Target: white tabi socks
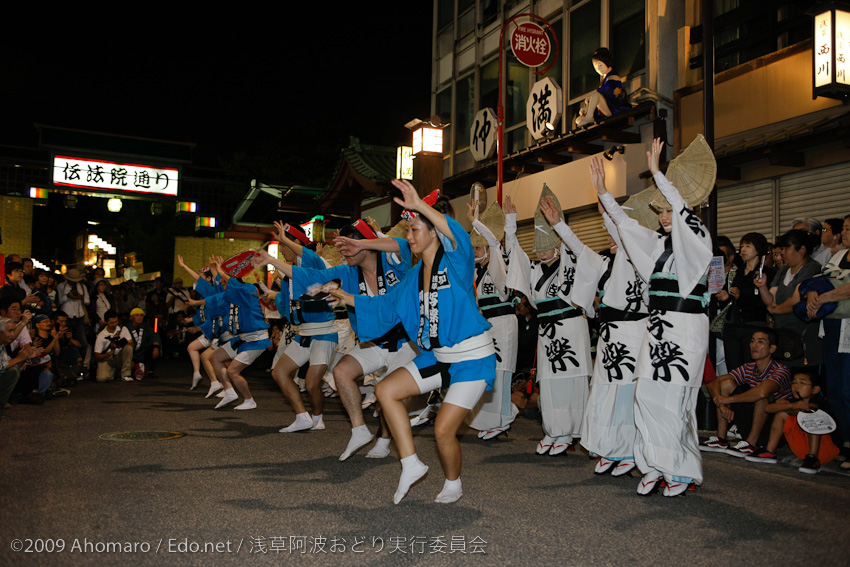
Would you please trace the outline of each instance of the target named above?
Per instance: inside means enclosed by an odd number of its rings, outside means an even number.
[[[212,382],[209,390],[205,397],[206,400],[211,397],[220,391],[223,387],[219,381]]]
[[[305,411],[305,412],[297,414],[294,422],[288,426],[279,430],[282,433],[290,433],[312,429],[313,425],[313,421],[311,418],[309,413]]]
[[[235,388],[229,388],[224,391],[224,395],[221,401],[215,407],[215,409],[219,409],[237,400],[238,398]]]
[[[350,457],[356,451],[370,442],[373,438],[373,434],[371,433],[366,425],[362,425],[351,429],[351,437],[345,450],[339,457],[339,461],[344,461]]]
[[[429,467],[420,461],[416,453],[401,459],[402,471],[397,489],[394,495],[394,504],[398,504],[402,500],[409,490],[411,486],[421,479],[427,474]]]
[[[435,500],[436,503],[452,503],[457,501],[462,495],[462,485],[460,477],[455,480],[446,479],[442,491],[437,496]]]

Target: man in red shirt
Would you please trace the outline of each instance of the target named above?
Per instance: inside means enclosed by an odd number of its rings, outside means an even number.
[[[730,455],[742,458],[752,454],[768,418],[765,407],[774,400],[787,399],[791,397],[789,369],[771,358],[777,347],[777,335],[772,329],[766,329],[754,331],[750,344],[750,351],[753,362],[743,364],[729,373],[708,384],[708,389],[717,408],[718,429],[717,434],[700,445],[700,450],[708,452],[724,452]],[[730,422],[735,419],[736,413],[749,413],[750,408],[752,412],[752,424],[747,434],[745,423],[738,423],[739,432],[748,436],[733,447],[729,447],[726,436]]]

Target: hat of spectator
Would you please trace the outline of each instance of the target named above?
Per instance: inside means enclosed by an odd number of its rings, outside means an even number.
[[[700,205],[708,198],[715,186],[717,169],[716,160],[712,150],[702,135],[698,134],[692,143],[678,156],[671,161],[665,174],[667,178],[678,190],[680,194],[690,208]],[[651,204],[658,209],[671,207],[657,187]]]
[[[67,281],[78,282],[82,280],[83,276],[79,270],[74,268],[68,270],[64,276]]]
[[[49,319],[49,316],[45,314],[38,314],[33,317],[33,324],[37,324],[47,319]]]
[[[627,215],[645,227],[656,231],[660,226],[656,212],[651,208],[650,204],[656,193],[657,187],[650,187],[632,196],[622,204],[622,208]]]
[[[498,203],[494,200],[481,215],[478,220],[483,224],[495,235],[496,239],[500,241],[504,238],[505,226],[505,215]],[[474,229],[470,233],[471,246],[478,247],[488,246],[486,239]]]
[[[560,247],[561,239],[555,232],[543,213],[540,205],[544,198],[550,197],[559,213],[560,220],[564,222],[564,217],[561,205],[555,195],[544,182],[543,188],[534,217],[534,241],[533,252],[540,252]]]
[[[138,314],[145,315],[145,311],[142,309],[138,307],[134,308],[130,311],[130,316],[134,316]]]
[[[93,281],[92,286],[92,287],[96,287],[100,282],[104,282],[107,281],[103,278],[97,278]]]

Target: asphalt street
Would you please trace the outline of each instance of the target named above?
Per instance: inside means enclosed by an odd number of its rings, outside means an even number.
[[[800,474],[791,461],[775,465],[755,464],[721,454],[704,454],[704,486],[678,498],[636,495],[638,477],[594,476],[594,462],[582,449],[555,457],[535,455],[534,449],[543,432],[538,422],[519,416],[508,436],[482,442],[469,430],[462,431],[464,497],[452,505],[432,502],[444,484],[431,424],[415,429],[418,453],[431,470],[398,506],[391,502],[401,468],[394,450],[386,460],[366,459],[366,448],[344,462],[337,461],[348,440],[350,425],[338,399],[326,400],[324,431],[281,435],[277,430],[291,422],[294,414],[267,373],[252,369],[247,375],[259,407],[252,411],[213,410],[214,402],[203,398],[208,384],[190,392],[188,361],[170,361],[161,365],[159,378],[130,383],[79,382],[67,398],[48,400],[43,406],[15,405],[0,422],[0,565],[435,565],[686,565],[847,565],[850,561],[850,479],[833,464],[817,475]],[[162,440],[115,441],[101,438],[107,433],[171,431],[183,436]],[[367,422],[374,431],[377,423],[369,411]]]

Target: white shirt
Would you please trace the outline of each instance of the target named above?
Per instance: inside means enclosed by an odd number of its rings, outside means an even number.
[[[89,295],[85,285],[81,282],[70,282],[66,281],[61,283],[57,287],[57,292],[60,309],[66,313],[69,318],[76,318],[83,317],[85,313],[85,307],[89,302]],[[84,298],[82,300],[78,299],[73,299],[67,296],[76,288],[77,292],[82,294]]]
[[[117,334],[119,338],[125,338],[130,343],[132,343],[132,337],[127,327],[119,326],[111,333],[105,328],[97,335],[95,343],[94,352],[102,354],[109,345],[109,338],[114,336]]]

